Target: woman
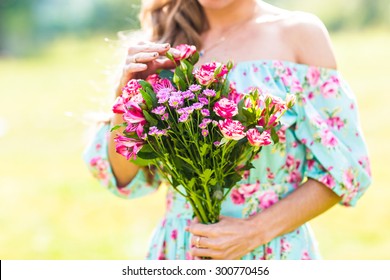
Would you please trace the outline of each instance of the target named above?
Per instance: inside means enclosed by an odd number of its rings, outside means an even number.
[[[144,8],[143,25],[149,21],[150,40],[158,43],[145,42],[129,47],[126,62],[117,92],[119,96],[122,88],[130,78],[143,78],[161,68],[172,68],[170,61],[160,57],[173,46],[180,43],[195,44],[201,51],[200,63],[216,60],[222,62],[234,59],[236,65],[229,75],[230,81],[234,82],[239,92],[243,92],[250,87],[260,87],[283,98],[288,92],[297,95],[297,105],[283,117],[284,128],[280,133],[281,143],[262,151],[261,157],[252,163],[256,166],[233,191],[222,207],[222,216],[219,224],[203,225],[192,219],[192,211],[183,198],[169,191],[167,195],[167,213],[154,234],[148,255],[148,259],[182,259],[207,257],[217,259],[320,259],[313,234],[306,222],[319,215],[338,203],[353,206],[370,184],[370,172],[366,149],[358,122],[355,99],[336,69],[336,64],[327,32],[320,20],[310,14],[281,10],[262,1],[248,0],[168,0],[163,1],[152,1],[151,6]],[[114,136],[106,124],[86,151],[86,159],[92,171],[109,190],[122,197],[135,198],[155,191],[159,184],[159,178],[141,170],[139,166],[129,162],[115,152]],[[123,122],[117,115],[112,118],[111,125]]]

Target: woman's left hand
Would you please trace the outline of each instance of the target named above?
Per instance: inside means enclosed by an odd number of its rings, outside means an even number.
[[[191,241],[192,247],[190,251],[191,255],[196,259],[200,259],[202,257],[208,257],[212,259],[219,259],[223,260],[234,259],[239,259],[246,254],[261,245],[259,234],[255,232],[250,220],[246,219],[242,219],[224,216],[221,216],[219,223],[206,225],[199,222],[197,218],[195,218],[187,229],[192,235]]]

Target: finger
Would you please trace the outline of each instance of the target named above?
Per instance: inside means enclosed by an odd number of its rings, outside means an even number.
[[[211,231],[212,227],[212,225],[208,225],[197,223],[196,224],[192,224],[189,226],[188,231],[194,235],[208,237],[212,237],[216,235]]]
[[[167,44],[157,44],[153,43],[151,44],[137,45],[133,45],[128,48],[128,54],[131,55],[141,52],[157,52],[161,54],[167,52],[170,48],[170,44],[166,43]]]
[[[148,68],[146,64],[138,63],[129,63],[131,64],[127,64],[124,69],[124,72],[128,73],[132,73],[137,72],[144,71]]]
[[[222,257],[223,257],[221,252],[212,249],[204,248],[197,248],[195,247],[190,250],[190,254],[194,257],[196,258],[197,257],[201,258],[202,257],[208,257],[214,259],[222,259]]]
[[[159,55],[159,53],[157,52],[142,52],[133,55],[129,55],[126,60],[126,63],[146,63],[156,59]]]
[[[195,247],[200,248],[220,249],[222,249],[218,240],[214,238],[210,238],[203,236],[201,236],[199,242],[197,241],[198,237],[199,236],[192,236],[191,239],[190,243]]]

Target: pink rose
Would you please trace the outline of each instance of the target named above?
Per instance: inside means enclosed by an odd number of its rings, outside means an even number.
[[[275,191],[271,190],[269,190],[260,194],[258,198],[260,207],[263,209],[265,209],[271,206],[279,200],[278,196]]]
[[[231,118],[236,115],[238,114],[238,110],[237,105],[233,101],[226,98],[222,98],[222,99],[215,103],[213,110],[219,116],[223,118]]]
[[[334,97],[338,92],[340,85],[340,83],[337,77],[336,76],[332,76],[320,87],[321,93],[325,98],[327,98]]]
[[[306,77],[307,80],[310,86],[316,86],[319,80],[320,76],[320,71],[318,67],[309,67]]]
[[[240,190],[234,189],[231,192],[230,197],[231,195],[231,199],[234,204],[243,204],[245,202],[245,198],[244,197],[239,191]]]
[[[218,78],[222,77],[226,75],[228,71],[226,66],[216,62],[212,62],[210,63],[202,64],[200,68],[194,71],[194,75],[198,82],[202,85],[206,86],[210,84],[215,81],[217,77]],[[215,73],[217,69],[220,69],[219,73]]]
[[[196,53],[196,47],[192,45],[182,44],[179,45],[174,48],[180,52],[180,56],[176,57],[175,56],[175,60],[182,60],[187,59],[192,56],[192,55]]]
[[[337,128],[339,130],[344,127],[344,123],[341,119],[340,117],[336,116],[328,118],[326,122],[329,126],[333,128]]]
[[[281,251],[284,252],[289,252],[291,249],[291,245],[287,240],[286,242],[285,238],[282,238],[281,241]]]
[[[221,132],[225,138],[235,140],[239,140],[245,137],[245,133],[244,131],[245,127],[238,121],[237,120],[225,119],[226,120],[221,120],[219,121],[218,126],[221,131]]]
[[[259,184],[255,184],[257,183],[253,184],[242,184],[238,190],[238,192],[244,196],[245,198],[249,197],[255,193],[259,188]]]
[[[144,142],[141,140],[130,138],[121,135],[117,135],[114,139],[116,146],[116,152],[122,155],[122,156],[126,157],[127,160],[131,159],[129,158],[135,159],[138,152],[142,149]]]
[[[301,261],[302,260],[311,260],[311,258],[308,252],[309,251],[304,250],[302,253]]]
[[[319,181],[326,185],[328,187],[332,189],[334,188],[336,184],[334,179],[331,174],[328,174],[319,179]]]
[[[122,94],[123,98],[127,101],[130,97],[139,93],[139,89],[142,87],[136,79],[131,79],[122,89]]]
[[[257,129],[253,128],[247,131],[246,135],[250,145],[257,147],[266,146],[270,144],[271,144],[271,137],[269,132],[267,131],[263,131],[260,135],[260,133]]]
[[[326,147],[334,147],[338,145],[338,141],[334,134],[328,129],[324,129],[326,130],[321,131],[321,143]]]

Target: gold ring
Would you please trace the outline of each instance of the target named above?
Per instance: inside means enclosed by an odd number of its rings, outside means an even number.
[[[133,58],[133,63],[137,63],[137,59],[134,55]]]
[[[200,248],[200,242],[201,236],[197,236],[195,244],[195,247]]]

